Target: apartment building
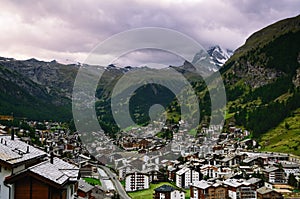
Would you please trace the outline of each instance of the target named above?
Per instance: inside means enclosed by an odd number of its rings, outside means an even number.
[[[192,183],[200,180],[200,171],[195,170],[197,169],[187,167],[183,167],[183,168],[177,171],[176,174],[176,186],[180,187],[181,188],[189,188]]]
[[[135,172],[133,173],[127,174],[125,178],[125,190],[129,192],[146,189],[149,189],[150,183],[148,174],[143,173],[139,172]]]

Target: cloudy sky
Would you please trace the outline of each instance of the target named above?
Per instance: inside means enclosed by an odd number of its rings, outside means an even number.
[[[149,27],[158,27],[169,28],[183,33],[193,38],[206,48],[212,45],[219,44],[224,48],[235,49],[243,44],[248,36],[254,32],[276,21],[300,14],[300,0],[189,0],[163,0],[159,1],[147,0],[85,0],[81,1],[69,0],[57,0],[39,1],[29,0],[25,1],[19,0],[0,0],[1,5],[0,20],[0,56],[24,59],[33,57],[43,60],[51,60],[55,59],[61,62],[76,61],[83,62],[91,50],[98,44],[113,35],[120,32],[135,28]],[[156,57],[162,57],[147,53],[139,52],[139,60],[143,55],[151,58]]]

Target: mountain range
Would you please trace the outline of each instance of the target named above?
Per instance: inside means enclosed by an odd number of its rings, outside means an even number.
[[[209,59],[213,67],[208,70],[215,71],[219,70],[223,78],[227,96],[227,106],[226,125],[234,124],[250,130],[253,136],[257,138],[260,142],[262,150],[289,152],[299,154],[300,140],[299,129],[300,109],[299,105],[300,69],[300,16],[295,16],[275,23],[258,31],[249,37],[243,45],[234,52],[219,46],[214,46],[208,49]],[[31,59],[23,61],[1,57],[0,62],[0,114],[39,120],[51,120],[68,121],[72,119],[71,106],[71,98],[74,81],[81,64],[74,64],[64,65],[55,61],[47,62]],[[168,117],[171,123],[179,120],[178,109],[178,104],[168,89],[158,85],[147,85],[138,90],[132,101],[131,111],[137,122],[141,124],[146,124],[149,117],[146,112],[151,105],[159,103],[158,96],[164,100],[170,102],[167,108],[170,113]],[[96,110],[99,117],[100,123],[104,130],[114,133],[118,128],[114,123],[110,107],[110,98],[112,90],[121,76],[129,71],[141,69],[129,66],[121,69],[111,65],[103,68],[104,74],[98,86],[96,94],[97,99]],[[195,55],[192,63],[186,62],[181,66],[174,68],[185,76],[193,87],[200,100],[202,124],[209,121],[210,107],[209,94],[201,77],[195,77],[189,70],[193,69],[192,64],[197,64],[201,59],[201,53]]]

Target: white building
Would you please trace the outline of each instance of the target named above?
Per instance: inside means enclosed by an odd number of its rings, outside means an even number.
[[[195,170],[188,167],[185,167],[176,172],[176,186],[180,187],[181,188],[189,188],[190,184],[196,181],[199,181],[200,179],[200,172]]]
[[[295,174],[293,175],[298,176],[300,173],[299,165],[295,163],[282,163],[282,167],[287,177],[291,174]]]
[[[203,165],[200,169],[200,170],[204,177],[205,176],[206,176],[210,178],[214,178],[218,177],[218,168],[216,166],[210,165]]]
[[[147,174],[138,172],[134,172],[134,173],[127,174],[125,178],[125,190],[129,192],[134,191],[146,189],[149,189],[150,184],[149,180],[149,176]]]

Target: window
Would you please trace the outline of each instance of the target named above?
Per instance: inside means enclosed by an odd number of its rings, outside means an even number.
[[[72,185],[70,186],[71,192],[71,196],[73,196],[74,192],[74,185]]]

